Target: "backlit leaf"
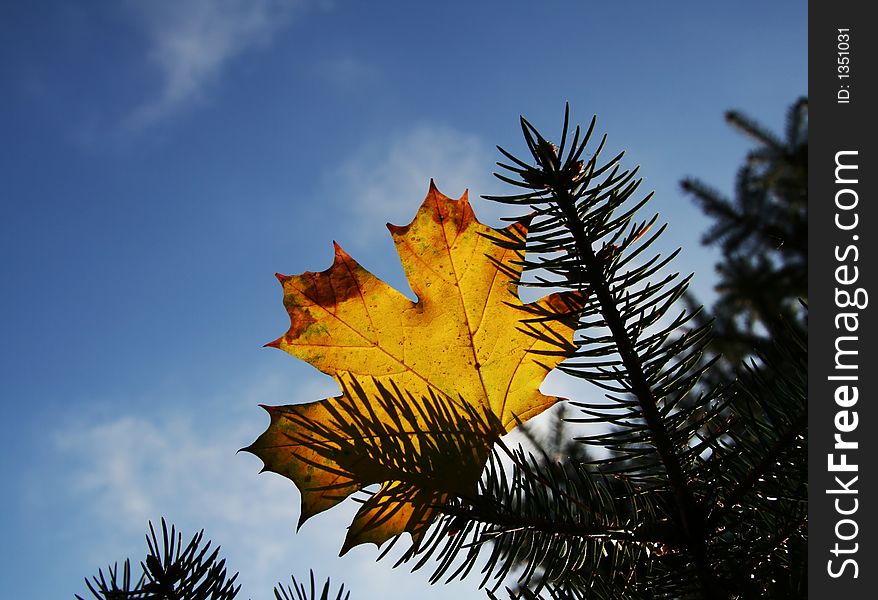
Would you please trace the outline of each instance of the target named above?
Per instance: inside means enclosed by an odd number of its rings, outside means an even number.
[[[528,227],[523,221],[497,231],[478,222],[466,197],[452,201],[431,184],[427,197],[409,226],[388,226],[412,290],[418,298],[416,303],[372,275],[336,244],[334,262],[328,270],[280,277],[291,325],[284,335],[268,345],[295,355],[338,380],[344,394],[308,404],[265,407],[272,419],[267,430],[247,450],[262,459],[266,469],[292,479],[303,496],[300,523],[374,483],[381,487],[364,502],[350,528],[341,553],[362,542],[380,543],[405,531],[418,540],[434,517],[435,507],[453,496],[472,496],[493,442],[519,424],[553,405],[559,398],[543,395],[538,389],[548,371],[565,358],[558,345],[569,347],[584,292],[554,294],[527,306],[518,297],[521,251],[497,240],[523,240]]]

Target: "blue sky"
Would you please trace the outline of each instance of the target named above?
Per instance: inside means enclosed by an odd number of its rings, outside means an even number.
[[[497,144],[521,152],[517,118],[522,113],[549,135],[559,130],[565,100],[579,122],[598,114],[598,129],[609,134],[609,150],[626,149],[628,165],[640,164],[644,191],[656,190],[652,209],[670,223],[663,248],[684,247],[676,269],[696,272],[696,287],[708,297],[716,256],[698,245],[706,222],[679,191],[678,180],[692,174],[727,192],[749,144],[723,123],[723,110],[737,107],[779,131],[788,105],[807,91],[806,6],[797,2],[366,2],[301,0],[16,1],[0,4],[0,207],[2,354],[0,368],[6,451],[1,456],[0,528],[7,549],[0,564],[0,597],[24,598],[70,597],[85,590],[81,579],[109,562],[143,555],[146,520],[167,516],[189,535],[201,528],[224,549],[232,569],[241,570],[242,598],[268,598],[274,581],[314,570],[352,587],[357,598],[440,598],[452,590],[427,586],[425,574],[390,570],[390,561],[374,564],[375,547],[361,547],[337,559],[351,505],[314,518],[295,535],[299,496],[292,484],[270,474],[258,475],[259,460],[234,451],[252,441],[268,423],[258,404],[305,402],[336,393],[334,382],[284,353],[260,347],[283,332],[288,324],[275,274],[325,269],[335,240],[372,271],[405,291],[405,280],[383,223],[408,223],[426,192],[431,176],[448,196],[504,191],[491,177]],[[545,389],[568,394],[596,394],[554,376]],[[502,212],[474,199],[476,211],[491,225]],[[469,580],[453,588],[460,598],[483,597]]]

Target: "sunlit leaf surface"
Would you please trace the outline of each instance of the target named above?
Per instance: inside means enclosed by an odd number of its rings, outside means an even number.
[[[521,252],[498,242],[496,238],[523,239],[528,227],[523,221],[497,231],[478,222],[466,197],[452,201],[432,186],[411,225],[388,226],[417,303],[412,301],[364,269],[336,244],[333,265],[326,271],[279,277],[292,326],[283,336],[269,344],[308,362],[339,381],[343,395],[301,405],[266,407],[272,419],[268,428],[247,450],[262,459],[266,469],[292,479],[302,493],[301,523],[368,485],[379,484],[380,489],[365,500],[350,528],[341,552],[366,541],[379,544],[404,531],[418,538],[432,519],[434,507],[453,495],[472,495],[492,443],[502,434],[553,405],[559,399],[540,394],[539,387],[548,371],[565,358],[558,346],[571,343],[576,311],[585,296],[575,292],[552,295],[526,306],[518,298]],[[535,319],[535,313],[557,317]]]

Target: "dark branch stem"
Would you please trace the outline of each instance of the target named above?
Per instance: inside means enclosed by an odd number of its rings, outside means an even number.
[[[436,507],[448,515],[482,523],[503,527],[508,532],[520,529],[527,529],[538,531],[543,534],[555,534],[588,538],[599,540],[644,543],[670,546],[680,546],[680,540],[669,536],[655,535],[656,532],[638,532],[598,525],[586,525],[560,521],[548,518],[524,517],[517,515],[483,512],[476,509],[460,510],[446,506]],[[505,533],[501,531],[495,533]]]
[[[642,362],[634,347],[634,342],[630,337],[606,278],[602,275],[604,266],[592,248],[591,242],[578,216],[574,199],[566,190],[555,189],[554,195],[568,228],[573,236],[578,254],[585,267],[585,282],[598,301],[601,313],[616,343],[619,354],[627,373],[632,392],[638,401],[652,436],[653,442],[667,473],[670,485],[678,505],[682,527],[692,553],[702,587],[707,598],[714,586],[707,557],[703,512],[693,496],[674,448],[672,440],[659,411],[656,399],[644,373]]]

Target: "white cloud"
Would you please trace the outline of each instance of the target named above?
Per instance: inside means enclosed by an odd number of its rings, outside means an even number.
[[[150,45],[147,58],[158,70],[161,80],[161,86],[156,95],[137,108],[129,117],[127,125],[135,129],[149,125],[194,103],[203,100],[207,89],[216,81],[225,66],[238,56],[253,48],[268,44],[275,33],[288,23],[294,10],[302,4],[304,0],[136,0],[129,3],[133,14],[144,29]]]
[[[58,476],[51,478],[51,491],[43,482],[44,509],[59,510],[52,503],[63,504],[71,519],[63,522],[75,544],[68,552],[82,567],[83,576],[96,571],[98,567],[130,556],[135,564],[146,554],[143,538],[149,519],[156,525],[164,515],[188,538],[204,527],[206,537],[221,547],[231,572],[240,571],[241,597],[268,597],[277,581],[289,582],[289,575],[307,579],[310,568],[321,581],[331,575],[335,587],[344,582],[357,598],[407,599],[415,596],[438,599],[451,595],[462,598],[483,598],[472,580],[448,587],[427,585],[428,573],[393,569],[391,559],[375,563],[378,553],[373,545],[359,546],[340,559],[337,555],[357,505],[350,501],[308,521],[299,533],[295,532],[300,497],[292,482],[273,474],[259,474],[260,460],[246,453],[235,454],[238,448],[252,442],[267,424],[267,417],[255,404],[289,395],[281,378],[255,382],[250,390],[233,390],[227,398],[216,398],[217,407],[234,417],[223,422],[202,423],[181,410],[148,416],[126,416],[95,423],[67,423],[67,429],[54,433]],[[334,391],[331,380],[301,384],[293,401],[314,400]],[[233,420],[247,402],[249,418]],[[71,533],[84,526],[87,536]]]
[[[384,224],[388,222],[399,225],[409,223],[427,192],[432,177],[440,191],[450,197],[457,198],[466,190],[480,220],[496,226],[498,216],[509,211],[478,197],[502,189],[491,175],[496,158],[493,149],[476,136],[448,127],[433,125],[421,125],[404,132],[371,142],[358,149],[328,176],[326,196],[333,199],[341,215],[349,215],[347,223],[353,241],[363,246],[378,239],[390,239]]]
[[[235,454],[236,449],[245,444],[242,427],[222,427],[209,432],[202,431],[186,416],[175,414],[155,419],[127,417],[95,424],[58,437],[58,448],[74,465],[65,478],[70,490],[69,502],[88,507],[78,515],[92,522],[90,529],[95,538],[84,550],[91,564],[105,564],[121,559],[120,550],[139,560],[146,551],[140,542],[150,519],[157,526],[162,515],[175,523],[187,538],[203,528],[208,538],[221,545],[232,569],[239,569],[250,593],[261,593],[256,586],[270,588],[267,582],[282,576],[288,569],[279,569],[278,561],[290,555],[294,533],[296,491],[275,476],[258,477],[259,461],[253,457]],[[254,404],[254,422],[260,419]],[[297,566],[293,572],[301,576],[301,569]]]

